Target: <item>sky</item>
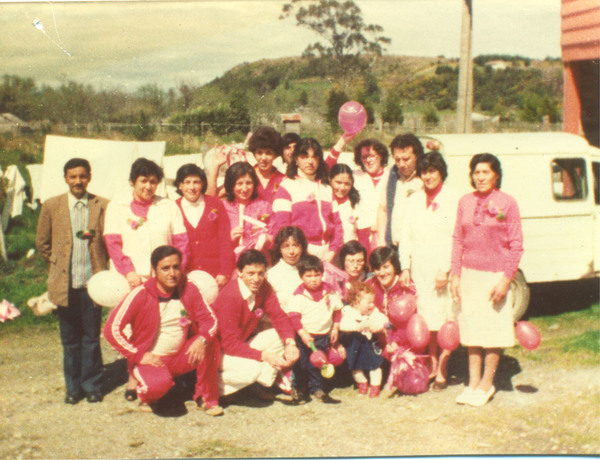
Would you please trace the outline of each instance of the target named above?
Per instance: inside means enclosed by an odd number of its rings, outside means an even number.
[[[314,33],[296,26],[292,18],[280,20],[281,7],[285,2],[278,0],[208,0],[180,2],[139,1],[125,2],[0,2],[0,41],[2,73],[34,78],[35,83],[55,85],[71,80],[91,85],[98,89],[115,88],[132,91],[142,85],[155,83],[164,88],[176,88],[182,83],[200,85],[210,81],[237,65],[262,59],[301,55],[307,45],[318,39]],[[473,0],[473,26],[472,47],[473,57],[482,54],[517,54],[531,58],[560,57],[560,0]],[[462,0],[357,0],[365,22],[381,25],[392,42],[387,47],[387,54],[402,55],[459,57]],[[35,19],[40,19],[43,31],[33,26]]]

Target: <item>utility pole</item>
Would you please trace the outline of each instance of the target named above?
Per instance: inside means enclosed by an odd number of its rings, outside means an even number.
[[[460,53],[458,84],[457,107],[457,118],[456,129],[457,133],[472,133],[472,118],[471,118],[473,103],[473,69],[471,53],[472,12],[472,0],[463,0],[462,11],[461,40]]]

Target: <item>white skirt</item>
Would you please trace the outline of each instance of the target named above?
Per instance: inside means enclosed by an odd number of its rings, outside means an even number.
[[[489,297],[493,288],[503,276],[503,272],[487,272],[462,268],[460,288],[461,292],[461,311],[458,318],[461,344],[465,346],[477,346],[487,348],[504,348],[514,346],[515,342],[514,327],[512,311],[513,300],[513,294],[511,290],[500,304],[493,304]]]

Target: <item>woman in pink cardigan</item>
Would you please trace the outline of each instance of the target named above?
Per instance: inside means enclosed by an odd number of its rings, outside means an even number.
[[[471,185],[477,190],[464,196],[459,201],[453,238],[450,291],[454,301],[462,303],[459,317],[459,324],[461,343],[468,348],[469,370],[469,384],[456,399],[456,403],[477,406],[484,406],[495,393],[493,381],[503,348],[514,346],[514,327],[512,313],[512,297],[509,291],[510,283],[516,272],[523,252],[521,223],[518,205],[512,197],[500,191],[502,172],[499,160],[493,154],[483,153],[474,156],[470,162]]]

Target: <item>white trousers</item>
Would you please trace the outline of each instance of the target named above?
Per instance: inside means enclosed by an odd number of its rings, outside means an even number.
[[[256,382],[266,387],[270,387],[274,384],[278,371],[266,362],[223,354],[222,361],[219,370],[219,389],[220,395],[224,396],[238,391],[243,388]],[[262,351],[266,351],[278,354],[283,354],[284,350],[284,345],[276,330],[271,328],[259,333],[249,341],[249,345],[253,348]]]

